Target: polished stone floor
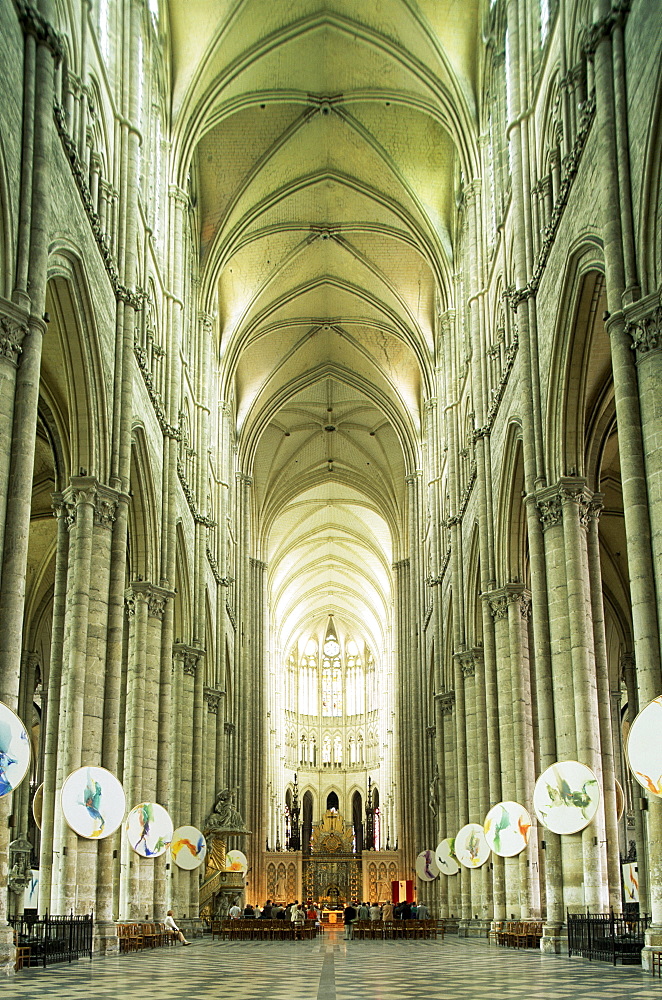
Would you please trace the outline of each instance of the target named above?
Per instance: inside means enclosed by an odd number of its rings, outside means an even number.
[[[169,948],[40,969],[21,970],[15,977],[0,984],[0,998],[31,1000],[208,1000],[406,1000],[619,1000],[662,1000],[662,982],[635,968],[592,963],[581,959],[489,947],[486,942],[469,942],[452,937],[443,941],[345,941],[336,930],[310,942],[231,942],[203,939],[188,947]]]

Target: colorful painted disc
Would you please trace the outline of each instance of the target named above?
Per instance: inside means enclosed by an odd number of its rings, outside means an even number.
[[[540,822],[552,832],[567,835],[576,833],[587,827],[596,814],[600,800],[600,791],[596,777],[589,767],[579,762],[570,760],[557,762],[546,769],[538,779],[534,790],[533,803],[536,814]]]
[[[459,865],[454,853],[454,838],[447,838],[438,843],[435,853],[436,862],[440,872],[448,876],[456,875],[459,870]]]
[[[43,803],[44,783],[42,782],[38,787],[35,792],[32,803],[32,810],[35,823],[38,829],[41,830],[42,826]]]
[[[125,830],[130,845],[135,852],[144,857],[156,857],[163,854],[173,839],[173,823],[166,809],[157,803],[141,803],[133,808],[129,813],[125,825]]]
[[[457,859],[463,866],[472,869],[482,866],[488,859],[490,855],[490,848],[486,839],[483,827],[479,824],[472,823],[464,826],[455,837],[455,854]]]
[[[62,809],[66,822],[80,837],[88,839],[102,839],[114,833],[122,823],[126,809],[126,798],[122,785],[114,775],[103,767],[87,766],[76,770],[67,777],[62,787],[61,794]]]
[[[439,873],[439,869],[436,862],[435,852],[428,850],[421,851],[416,859],[415,866],[418,877],[424,881],[431,881],[438,877]]]
[[[617,821],[620,821],[623,815],[625,803],[625,798],[623,789],[618,779],[615,779],[615,789],[616,805]]]
[[[0,797],[12,792],[24,779],[30,766],[31,754],[30,740],[26,727],[20,718],[5,704],[0,701]]]
[[[245,854],[239,850],[232,850],[227,852],[226,857],[226,870],[231,871],[242,871],[245,875],[248,870],[248,860]]]
[[[484,831],[490,849],[497,855],[503,857],[512,857],[517,855],[525,849],[528,843],[530,830],[532,823],[531,817],[527,810],[517,802],[511,801],[503,801],[492,807],[485,818]]]
[[[179,867],[186,870],[192,870],[200,866],[204,860],[207,852],[206,841],[201,831],[191,826],[181,826],[174,831],[172,841],[170,845],[170,850],[174,863]]]
[[[637,716],[631,726],[627,744],[628,763],[638,783],[650,793],[658,797],[662,796],[662,742],[659,737],[662,730],[662,696],[658,696],[645,707]]]

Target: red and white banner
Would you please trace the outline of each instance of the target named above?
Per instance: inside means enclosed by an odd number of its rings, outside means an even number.
[[[394,880],[392,883],[392,903],[396,904],[403,901],[410,902],[414,899],[414,895],[413,880]]]

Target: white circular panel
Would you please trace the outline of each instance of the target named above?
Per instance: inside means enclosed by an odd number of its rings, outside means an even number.
[[[629,765],[638,783],[653,795],[662,796],[662,696],[658,696],[639,713],[632,724],[627,743],[627,753]]]
[[[201,831],[191,826],[181,826],[174,831],[170,846],[170,850],[174,863],[179,867],[186,870],[194,870],[202,864],[207,852],[206,841]]]
[[[102,839],[114,833],[122,823],[126,808],[125,793],[119,780],[110,772],[104,768],[92,766],[78,768],[66,778],[61,791],[61,801],[63,813],[67,824],[81,837],[88,839]]]
[[[454,838],[447,838],[438,843],[435,853],[436,862],[440,872],[448,876],[456,875],[459,870],[459,865],[454,853]]]
[[[484,831],[488,845],[495,854],[502,857],[512,857],[517,855],[526,848],[532,823],[530,815],[526,809],[518,803],[513,801],[503,801],[491,808],[484,821]]]
[[[141,803],[133,808],[129,813],[125,825],[126,834],[133,851],[144,857],[157,857],[163,853],[171,842],[173,835],[173,823],[166,809],[157,803]]]
[[[479,824],[472,823],[464,826],[455,837],[455,854],[458,861],[464,866],[471,869],[480,867],[488,860],[490,853],[490,848],[486,839],[483,827]]]
[[[418,877],[424,881],[431,881],[438,877],[439,873],[439,869],[436,862],[435,853],[430,850],[425,850],[420,852],[416,859],[415,866]]]
[[[226,857],[226,870],[231,871],[242,871],[245,875],[248,870],[248,860],[245,854],[241,851],[236,849],[227,852]]]
[[[30,742],[27,730],[21,719],[4,703],[0,701],[0,798],[14,790],[24,779],[29,768],[31,757]]]
[[[549,766],[537,780],[534,792],[533,803],[536,814],[541,823],[552,832],[567,835],[579,832],[587,826],[595,816],[600,800],[600,790],[594,773],[585,765],[576,761],[561,761]]]

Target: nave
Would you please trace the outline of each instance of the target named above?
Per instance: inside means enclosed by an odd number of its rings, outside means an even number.
[[[76,1000],[80,998],[119,1000],[131,996],[152,1000],[259,1000],[286,997],[290,1000],[373,1000],[486,1000],[490,997],[517,1000],[660,1000],[662,985],[637,968],[627,968],[537,952],[514,952],[490,947],[485,943],[452,938],[442,941],[344,941],[341,927],[310,942],[243,942],[195,941],[192,948],[179,947],[94,960],[40,970],[22,970],[11,982],[0,985],[0,996],[24,1000]]]

